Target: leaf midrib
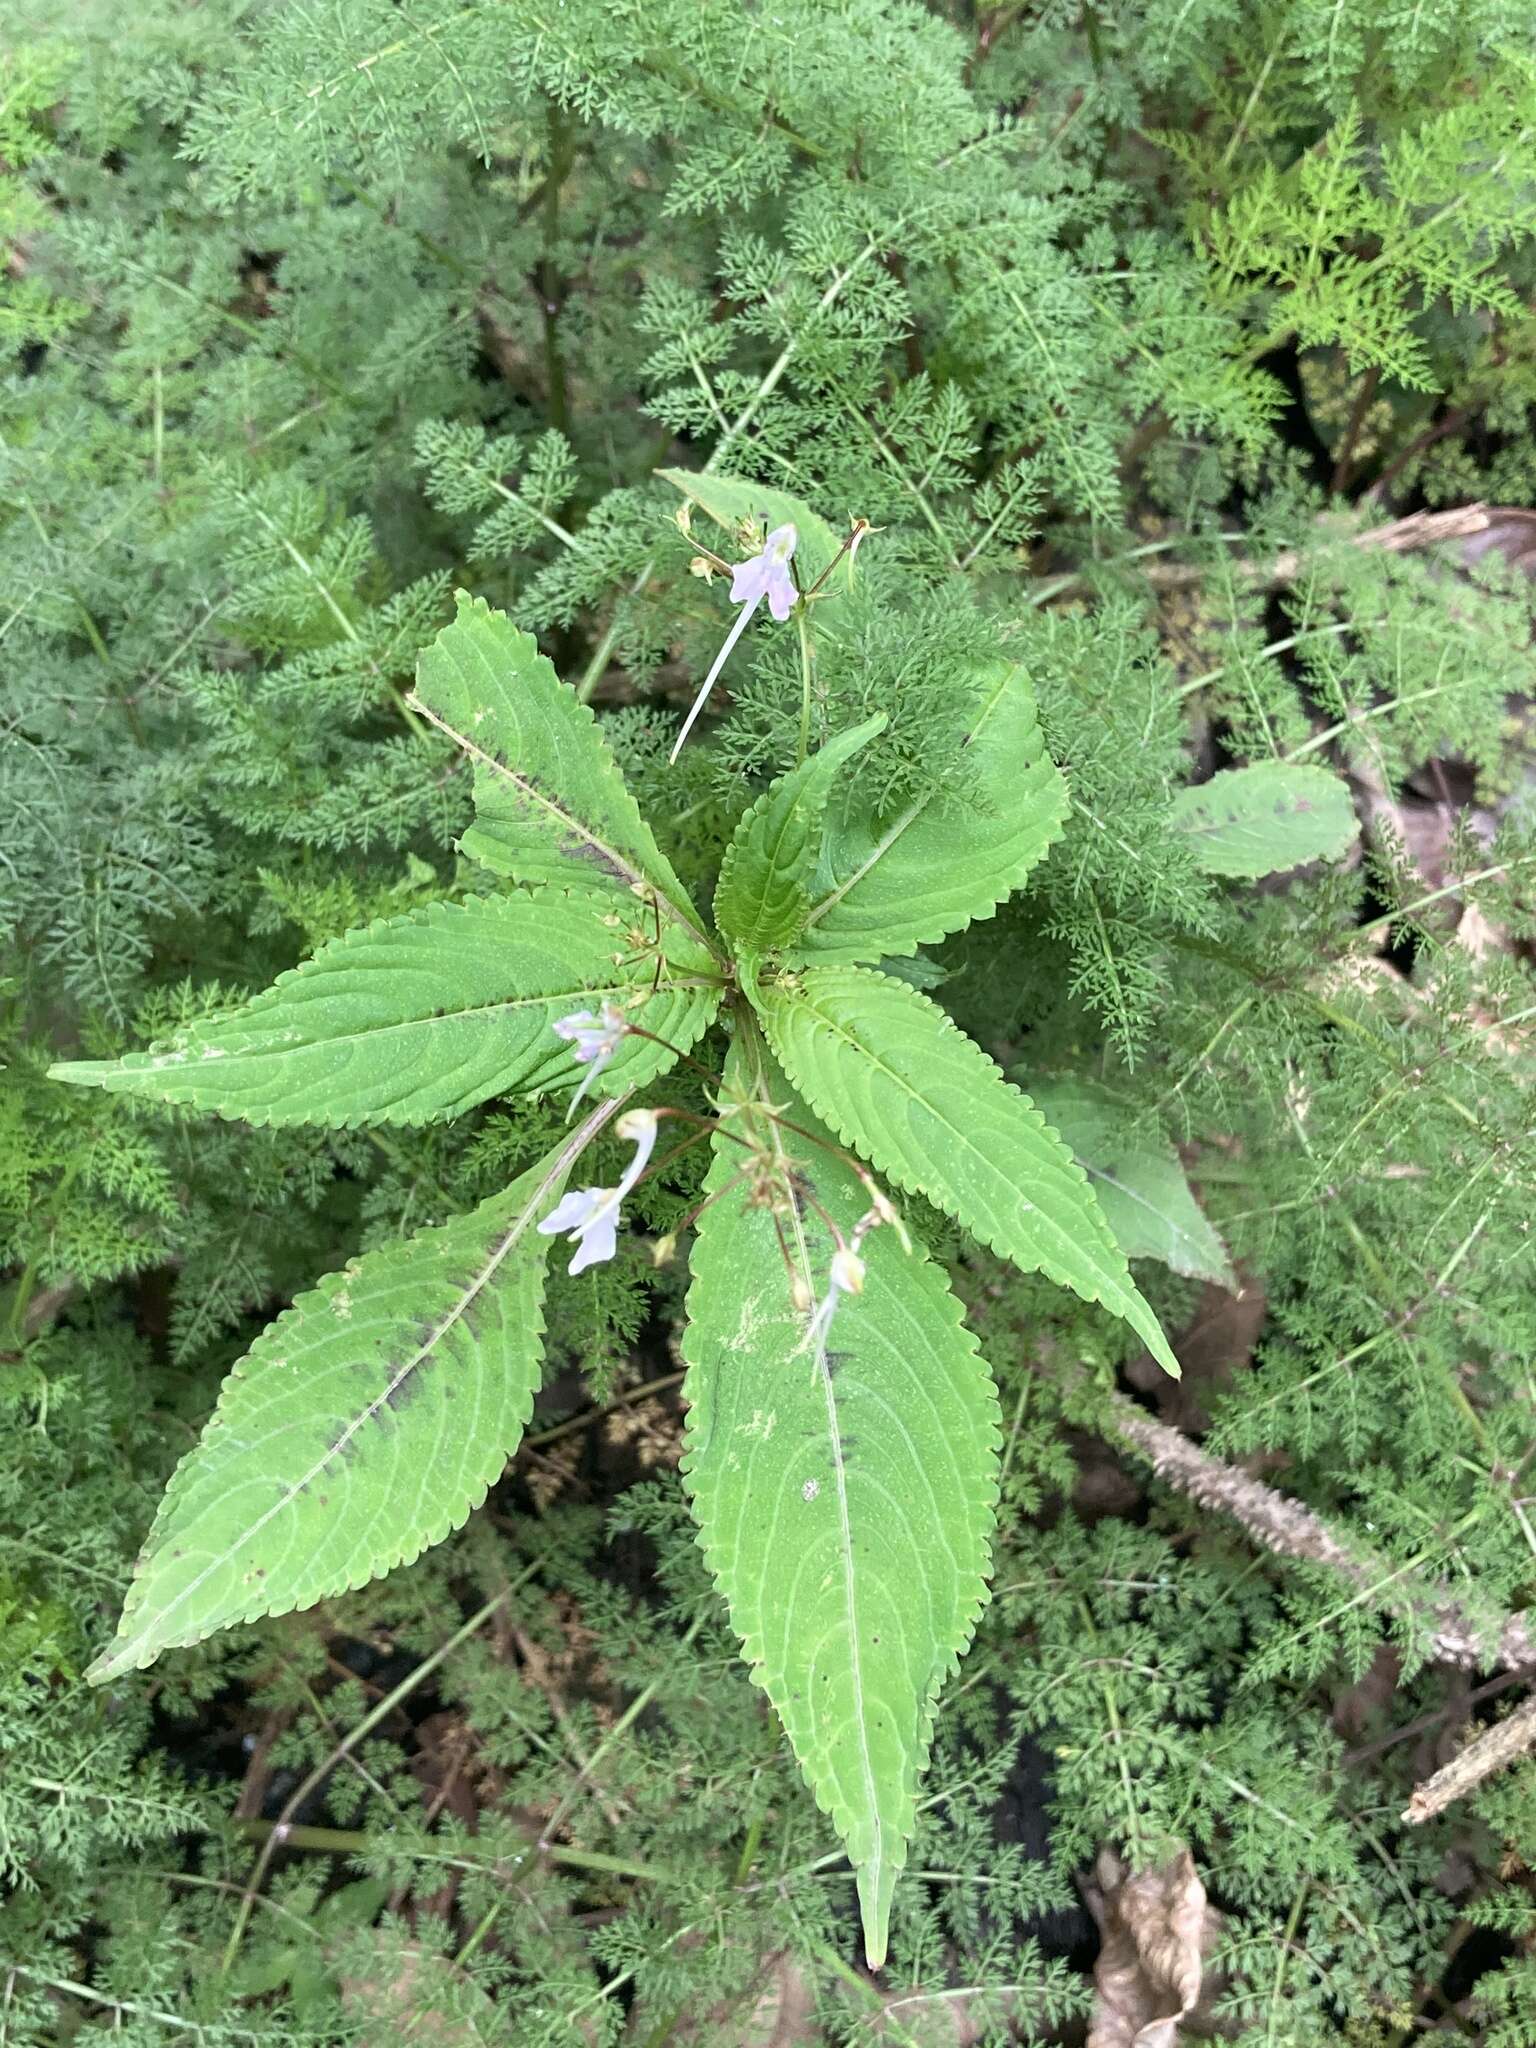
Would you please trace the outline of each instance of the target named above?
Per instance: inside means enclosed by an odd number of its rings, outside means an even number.
[[[877,866],[905,833],[930,807],[935,798],[930,796],[917,801],[897,820],[867,858],[863,865],[811,909],[801,928],[801,935],[810,930]],[[975,720],[966,744],[973,745],[1001,699],[1011,677],[1013,665],[1009,665]]]
[[[1148,1215],[1168,1229],[1179,1242],[1194,1245],[1187,1229],[1128,1183],[1120,1179],[1115,1171],[1095,1165],[1073,1153],[1089,1177],[1100,1179],[1146,1211]]]
[[[860,1764],[864,1780],[867,1809],[873,1829],[873,1849],[869,1861],[878,1883],[884,1864],[884,1826],[879,1803],[879,1788],[869,1748],[859,1641],[857,1576],[854,1565],[846,1472],[837,1420],[837,1399],[823,1344],[815,1360],[823,1386],[839,1516],[839,1547],[843,1570],[844,1597],[848,1618],[848,1645]],[[795,1197],[779,1125],[768,1119],[774,1156],[789,1196],[796,1252],[802,1280],[814,1295],[815,1287],[800,1206]],[[755,1084],[760,1101],[763,1097],[763,1080],[760,1064]]]
[[[231,1061],[288,1056],[311,1050],[374,1043],[391,1033],[487,1016],[494,1013],[568,1002],[587,997],[605,998],[630,992],[639,985],[626,981],[614,984],[581,986],[532,995],[498,998],[484,1003],[397,1020],[349,1032],[308,1039],[297,1045],[292,1042],[250,1047],[240,1050],[219,1047],[216,1043],[202,1048],[207,1053],[218,1051]],[[180,1064],[192,1071],[198,1063],[190,1059]],[[673,985],[664,983],[658,993],[668,993]],[[322,991],[316,990],[316,1000],[324,1000]]]
[[[797,814],[798,798],[793,798],[786,806],[771,846],[764,850],[766,870],[751,906],[750,929],[743,932],[740,944],[749,947],[763,943],[762,927],[770,909],[770,896],[775,883],[790,896],[797,892],[792,867],[784,867],[779,863],[785,840]],[[745,843],[741,849],[741,856],[746,852]]]
[[[368,1402],[308,1470],[282,1493],[276,1502],[242,1530],[168,1605],[155,1609],[148,1626],[123,1643],[117,1662],[131,1661],[133,1647],[151,1634],[163,1635],[167,1621],[193,1597],[213,1573],[221,1569],[341,1455],[361,1428],[376,1416],[464,1316],[526,1233],[529,1221],[559,1180],[563,1179],[581,1149],[620,1105],[621,1097],[601,1105],[566,1142],[550,1168],[467,1286],[380,1392]]]
[[[700,923],[677,903],[664,886],[645,873],[641,866],[602,839],[589,825],[541,791],[535,783],[462,733],[412,691],[405,699],[455,742],[468,756],[508,782],[521,795],[536,804],[610,863],[617,877],[652,890],[672,921],[678,922],[708,947],[708,938]]]
[[[1107,1168],[1098,1167],[1079,1157],[1078,1162],[1091,1177],[1099,1178],[1141,1208],[1155,1221],[1169,1232],[1174,1243],[1183,1249],[1192,1263],[1201,1257],[1203,1248],[1187,1225],[1181,1223]],[[1219,1245],[1220,1239],[1213,1227],[1206,1224]]]

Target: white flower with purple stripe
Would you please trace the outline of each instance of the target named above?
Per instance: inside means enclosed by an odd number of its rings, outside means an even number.
[[[588,1066],[588,1071],[572,1099],[568,1116],[616,1053],[626,1030],[624,1015],[614,1006],[605,1001],[598,1016],[587,1010],[578,1011],[555,1021],[551,1027],[557,1036],[573,1045],[575,1060]]]

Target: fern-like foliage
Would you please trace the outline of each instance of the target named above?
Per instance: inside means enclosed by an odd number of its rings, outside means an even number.
[[[1531,116],[1535,86],[1527,68],[1512,63],[1493,72],[1463,103],[1391,138],[1374,162],[1367,157],[1361,113],[1354,109],[1283,173],[1269,165],[1209,223],[1209,245],[1220,291],[1229,298],[1244,286],[1270,290],[1262,317],[1273,336],[1294,331],[1305,346],[1338,344],[1356,369],[1375,368],[1411,389],[1436,389],[1435,372],[1418,317],[1443,301],[1453,315],[1509,315],[1519,309],[1500,267],[1506,250],[1529,239],[1536,222],[1526,195],[1532,171]]]
[[[1517,0],[1129,0],[1113,9],[879,0],[743,4],[181,0],[0,0],[0,1389],[9,1427],[0,1488],[0,2039],[33,2048],[111,2037],[268,2045],[438,2037],[530,2048],[632,2039],[1054,2037],[1102,2028],[1082,1883],[1188,1851],[1210,1902],[1202,2027],[1290,2043],[1530,2039],[1530,1766],[1518,1763],[1422,1826],[1400,1823],[1416,1778],[1522,1702],[1498,1649],[1531,1601],[1531,894],[1529,514],[1536,489],[1529,16]],[[570,950],[561,891],[600,901],[580,958],[655,1008],[684,1059],[628,1041],[584,1105],[638,1077],[665,1133],[608,1263],[548,1274],[541,1369],[522,1278],[513,1322],[445,1332],[419,1407],[384,1405],[355,1482],[387,1524],[358,1574],[415,1546],[399,1519],[438,1451],[462,1480],[414,1564],[347,1591],[312,1492],[289,1503],[311,1609],[264,1615],[90,1688],[172,1469],[201,1439],[237,1359],[273,1360],[357,1269],[385,1302],[526,1172],[572,1138],[570,1045],[493,1025],[426,1121],[312,1125],[243,1122],[132,1089],[60,1088],[50,1063],[131,1076],[133,1055],[239,1042],[239,1017],[370,928],[475,932],[464,974],[503,1001],[498,918]],[[824,1580],[827,1408],[900,1411],[846,1450],[849,1555],[880,1481],[922,1486],[992,1428],[999,1440],[948,1492],[957,1566],[898,1532],[867,1594],[927,1632],[894,1698],[819,1717],[784,1614],[836,1615]],[[1183,1360],[1175,1390],[1122,1319],[985,1248],[998,1223],[1022,1250],[1027,1184],[979,1220],[933,1132],[934,1048],[963,1044],[987,1085],[1044,1113],[1037,1184],[1092,1190],[1103,1226],[1077,1232]],[[810,1066],[781,1167],[716,1199],[754,1014],[826,1000],[826,978],[916,1025],[901,1092],[870,1103]],[[1124,1390],[1198,1456],[1323,1522],[1358,1574],[1275,1549],[1127,1438]],[[803,587],[859,536],[795,623],[753,618],[675,763],[678,728],[736,616],[729,589],[771,509],[798,524]],[[845,1240],[871,1209],[820,1141],[862,1116],[923,1256],[871,1224],[824,1365],[794,1350]],[[432,666],[459,587],[479,620],[506,612],[508,747],[466,751],[474,680]],[[582,795],[535,875],[520,749]],[[702,1374],[760,1471],[789,1474],[778,1521],[738,1501]],[[505,1430],[481,1459],[441,1419],[477,1373]],[[760,1378],[723,1292],[750,1268],[777,1351]],[[893,1767],[860,1807],[839,1744],[879,1723]],[[230,1436],[291,1420],[287,1383],[250,1376]],[[697,1253],[689,1486],[678,1477],[689,1253]],[[856,1841],[887,1968],[857,1987]],[[614,1187],[634,1156],[608,1123],[574,1179]],[[891,1337],[907,1296],[944,1302],[943,1335]],[[354,1418],[379,1399],[382,1351],[332,1406]],[[937,1386],[962,1395],[938,1441],[913,1435]],[[608,804],[617,874],[574,829]],[[592,758],[537,744],[552,703]],[[359,1060],[385,1098],[410,1076],[375,1047]],[[337,1415],[297,1429],[340,1469]],[[238,1558],[227,1614],[265,1604]],[[773,1216],[810,1249],[796,1290]]]

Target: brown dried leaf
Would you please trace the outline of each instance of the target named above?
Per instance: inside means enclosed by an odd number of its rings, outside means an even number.
[[[962,1997],[944,1991],[888,1994],[882,2015],[871,2022],[873,2037],[896,2048],[955,2048],[973,2048],[981,2040],[997,2041],[1000,2029],[1009,2023],[1009,2011],[1017,2006],[1021,2019],[1025,2010],[1016,1988]],[[1021,2031],[1007,2038],[1030,2039],[1039,2038],[1031,2031]]]
[[[1095,1999],[1087,2048],[1176,2048],[1178,2024],[1191,2015],[1201,1996],[1204,1953],[1214,1941],[1217,1922],[1189,1851],[1184,1849],[1161,1867],[1133,1874],[1112,1849],[1101,1849],[1095,1868],[1097,1885],[1084,1887],[1086,1901],[1101,1929],[1102,1947],[1094,1969]]]
[[[1401,1677],[1401,1656],[1394,1646],[1383,1644],[1377,1647],[1370,1665],[1357,1681],[1343,1689],[1335,1698],[1331,1715],[1332,1724],[1337,1734],[1347,1743],[1359,1743],[1372,1727],[1382,1723],[1393,1704]]]
[[[603,1426],[604,1439],[610,1445],[630,1448],[643,1471],[675,1465],[680,1458],[682,1446],[681,1416],[677,1407],[653,1395],[643,1401],[616,1408],[605,1418]]]
[[[1510,942],[1507,931],[1490,921],[1476,904],[1469,903],[1464,906],[1456,933],[1456,944],[1475,960],[1482,960],[1491,953],[1508,950]]]
[[[1126,1518],[1136,1512],[1145,1497],[1145,1486],[1127,1470],[1122,1454],[1097,1432],[1064,1427],[1063,1435],[1072,1455],[1076,1474],[1072,1491],[1072,1506],[1076,1515],[1089,1524],[1108,1517]],[[1166,1377],[1158,1367],[1159,1377]]]
[[[536,1451],[526,1446],[521,1459],[525,1467],[523,1475],[539,1513],[545,1513],[570,1485],[580,1466],[585,1452],[581,1438],[573,1436],[553,1445],[549,1449]]]
[[[411,1769],[428,1793],[430,1806],[435,1813],[445,1807],[466,1826],[475,1826],[479,1808],[463,1774],[477,1750],[477,1740],[468,1722],[457,1711],[441,1710],[426,1717],[415,1726],[416,1755],[411,1759]]]
[[[815,2022],[815,1997],[813,1988],[799,1967],[783,1954],[770,1963],[767,1979],[753,2005],[742,2040],[746,2048],[810,2048],[822,2038]]]

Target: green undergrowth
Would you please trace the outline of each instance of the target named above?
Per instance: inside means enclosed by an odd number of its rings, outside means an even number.
[[[1194,1867],[1205,1901],[1184,1924],[1205,2026],[1276,2048],[1536,2039],[1535,1774],[1519,1761],[1419,1825],[1402,1819],[1413,1789],[1522,1698],[1511,1636],[1536,1584],[1532,884],[1531,413],[1536,397],[1536,95],[1525,10],[1501,0],[972,8],[897,0],[420,5],[168,0],[0,3],[0,1641],[0,2048],[151,2042],[571,2044],[1083,2041],[1110,2008],[1105,1870]],[[902,1214],[951,1280],[998,1391],[1001,1503],[975,1641],[941,1696],[883,1970],[866,1969],[853,1868],[740,1656],[681,1475],[685,1263],[652,1263],[657,1239],[692,1241],[707,1161],[691,1150],[637,1189],[615,1260],[548,1285],[544,1382],[522,1449],[465,1527],[389,1577],[91,1685],[168,1476],[202,1432],[230,1366],[320,1278],[489,1199],[569,1135],[565,1095],[492,1097],[453,1122],[319,1130],[58,1085],[50,1063],[116,1060],[231,1009],[323,945],[378,919],[490,899],[468,762],[413,686],[459,590],[530,633],[597,722],[680,887],[707,904],[742,814],[807,748],[869,726],[837,789],[883,819],[926,804],[962,839],[995,816],[959,677],[1016,663],[1065,794],[1020,889],[903,935],[883,965],[1027,1087],[1078,1156],[1184,1377],[1166,1380],[1128,1326],[967,1236],[914,1165]],[[816,508],[801,548],[864,531],[817,610],[814,696],[793,626],[754,620],[677,762],[667,755],[731,619],[704,469]],[[718,1031],[645,1100],[700,1114],[725,1070]],[[1139,2026],[1179,2009],[1141,1956],[1125,1996]],[[1205,1461],[1196,1480],[1127,1426],[1172,1430]],[[627,1149],[605,1135],[581,1176],[611,1182]],[[1279,1503],[1326,1524],[1334,1549],[1298,1540]]]

